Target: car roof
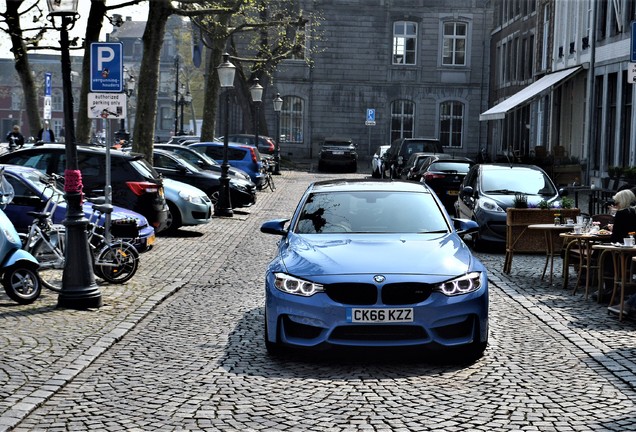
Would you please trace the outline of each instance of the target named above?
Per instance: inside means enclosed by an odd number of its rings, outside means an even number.
[[[486,164],[479,164],[481,170],[502,170],[516,168],[522,168],[536,170],[543,171],[541,168],[535,165],[528,164],[506,163],[490,163]]]
[[[46,143],[48,144],[40,144],[29,147],[25,147],[14,152],[15,153],[21,152],[36,151],[39,149],[44,149],[65,150],[66,146],[63,144]],[[102,146],[97,146],[89,144],[77,144],[77,150],[82,151],[101,154],[105,153],[106,148]],[[110,149],[110,154],[115,156],[135,158],[143,157],[142,153],[137,153],[126,150],[122,150]]]
[[[454,161],[464,162],[475,163],[474,160],[471,159],[467,157],[450,155],[438,154],[433,155],[435,156],[429,156],[431,157],[431,161],[430,162],[432,163],[440,161],[442,162],[447,161],[451,162]]]
[[[313,192],[336,192],[359,191],[414,192],[429,192],[428,188],[424,185],[418,182],[395,180],[380,180],[358,179],[331,179],[312,183],[309,188]]]

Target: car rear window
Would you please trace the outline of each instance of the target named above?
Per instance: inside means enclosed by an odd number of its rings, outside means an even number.
[[[436,153],[441,152],[440,148],[439,143],[435,142],[416,141],[412,142],[406,142],[405,147],[404,153],[410,155],[417,152]]]
[[[158,173],[155,170],[145,159],[130,160],[130,165],[140,174],[145,178],[156,181],[159,177]]]
[[[367,191],[363,192],[342,192],[316,193],[309,196],[302,207],[294,232],[306,234],[339,233],[345,232],[362,233],[444,233],[448,232],[448,226],[444,217],[431,194],[411,192],[386,192]]]
[[[429,171],[446,172],[455,172],[465,174],[469,171],[471,165],[466,162],[438,162],[431,164]]]

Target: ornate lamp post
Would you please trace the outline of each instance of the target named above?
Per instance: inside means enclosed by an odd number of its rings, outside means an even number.
[[[282,109],[283,101],[284,100],[280,97],[280,93],[276,93],[276,97],[273,101],[274,108],[276,120],[276,136],[275,141],[274,162],[275,162],[273,174],[280,175],[280,113]]]
[[[102,306],[102,298],[92,271],[90,251],[86,233],[88,222],[83,213],[82,204],[83,195],[81,173],[78,166],[78,161],[74,130],[74,113],[71,80],[71,67],[68,31],[73,28],[75,22],[79,16],[77,12],[78,0],[47,0],[49,11],[48,17],[54,28],[60,31],[61,65],[63,84],[63,98],[66,157],[65,182],[64,188],[67,205],[66,216],[63,222],[66,229],[65,265],[63,273],[62,289],[58,297],[58,307],[77,309],[96,308]],[[56,18],[60,19],[56,26]]]
[[[184,123],[184,106],[186,106],[190,104],[192,100],[192,96],[190,92],[189,91],[184,95],[185,94],[180,94],[179,102],[180,110],[180,127],[178,135],[185,135],[184,128],[183,129]]]
[[[259,110],[260,104],[262,100],[263,88],[259,83],[259,79],[254,77],[253,84],[250,88],[251,97],[253,102],[255,105],[255,146],[258,147],[259,141]]]
[[[128,78],[125,80],[124,87],[124,92],[126,95],[126,116],[120,120],[120,130],[116,134],[118,141],[120,140],[129,141],[130,134],[126,129],[126,119],[128,116],[128,100],[133,94],[135,89],[136,81],[134,75],[124,68],[124,72],[129,74]]]
[[[229,136],[229,101],[230,89],[232,88],[235,74],[235,66],[229,60],[229,53],[223,53],[223,61],[217,68],[221,88],[225,89],[225,116],[224,137],[223,158],[220,182],[219,198],[215,206],[215,215],[220,216],[233,216],[230,197],[228,169],[229,170],[228,156]]]

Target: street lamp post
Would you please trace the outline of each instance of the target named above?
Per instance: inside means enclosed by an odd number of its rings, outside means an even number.
[[[178,135],[185,135],[184,128],[184,106],[188,105],[191,103],[192,99],[191,93],[189,91],[184,95],[185,94],[180,94],[179,102],[180,110],[180,127]]]
[[[229,61],[229,53],[223,53],[223,62],[217,68],[221,88],[225,90],[225,118],[224,135],[223,158],[220,181],[219,199],[217,201],[214,212],[218,216],[233,216],[233,212],[231,206],[228,171],[229,171],[228,155],[229,137],[229,102],[230,90],[233,86],[236,67]]]
[[[179,67],[180,59],[178,53],[175,57],[175,68],[176,72],[175,83],[175,103],[174,114],[175,118],[174,125],[174,134],[176,135],[178,134],[179,118],[179,110],[178,112],[179,106]]]
[[[278,92],[273,102],[276,120],[276,134],[275,141],[274,162],[275,162],[273,174],[280,175],[280,113],[282,109],[283,101]]]
[[[253,103],[255,104],[255,138],[254,145],[258,148],[259,140],[259,110],[260,104],[262,100],[263,88],[259,83],[259,79],[254,77],[253,84],[250,88],[250,91]]]
[[[60,31],[61,65],[63,88],[63,97],[65,140],[65,152],[66,162],[64,191],[67,205],[66,215],[63,223],[66,229],[65,252],[65,263],[63,273],[62,288],[58,298],[58,307],[77,309],[97,308],[102,306],[102,298],[92,271],[90,249],[87,238],[87,226],[88,222],[83,213],[82,204],[83,197],[81,173],[79,169],[74,129],[74,113],[71,80],[71,68],[68,31],[73,28],[75,22],[79,16],[77,12],[78,0],[47,0],[49,11],[48,17],[54,28]],[[56,27],[56,18],[61,19]]]
[[[120,119],[120,130],[115,134],[119,143],[120,140],[129,141],[130,133],[126,129],[126,118],[128,115],[128,98],[130,98],[134,92],[136,82],[135,78],[133,74],[129,73],[128,77],[124,83],[124,92],[126,96],[126,115]],[[129,71],[124,67],[124,73]]]

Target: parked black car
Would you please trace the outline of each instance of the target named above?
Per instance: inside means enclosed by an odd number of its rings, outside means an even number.
[[[419,171],[422,166],[427,160],[431,156],[430,153],[424,153],[418,152],[412,154],[407,161],[402,169],[400,177],[404,180],[415,181],[420,181],[420,176]]]
[[[319,155],[318,169],[322,171],[332,168],[345,168],[352,172],[357,172],[357,167],[358,155],[356,150],[356,146],[350,138],[331,137],[324,139]]]
[[[144,215],[150,224],[157,233],[165,229],[168,213],[168,207],[165,200],[162,181],[158,174],[144,158],[142,154],[133,153],[110,149],[111,166],[112,203]],[[10,153],[6,153],[0,156],[0,163],[21,165],[33,167],[45,173],[63,175],[66,167],[65,145],[60,144],[42,144],[23,149]],[[104,147],[85,145],[77,145],[78,164],[82,174],[83,191],[88,198],[103,197],[105,192],[106,166],[106,153]]]
[[[450,215],[455,215],[455,210],[454,206],[457,199],[460,185],[471,167],[476,163],[469,158],[449,155],[440,155],[436,156],[429,156],[420,167],[412,176],[419,177],[420,182],[427,184],[437,195]]]
[[[399,178],[406,162],[412,154],[417,152],[432,155],[444,153],[443,147],[437,138],[400,138],[393,141],[390,148],[386,152],[384,156],[385,166],[389,171],[390,178]]]
[[[221,164],[212,158],[195,148],[186,145],[168,144],[154,144],[154,149],[160,149],[169,151],[175,153],[192,164],[203,170],[212,171],[220,175],[222,168]],[[228,173],[231,177],[251,181],[248,174],[242,170],[233,167],[229,167]]]
[[[220,176],[212,172],[201,170],[178,155],[169,151],[155,148],[153,151],[153,164],[155,169],[165,177],[185,183],[196,187],[206,193],[210,198],[215,206],[218,200],[220,185]],[[233,208],[250,206],[256,202],[256,188],[252,181],[234,178],[230,178],[230,194],[231,204]]]

